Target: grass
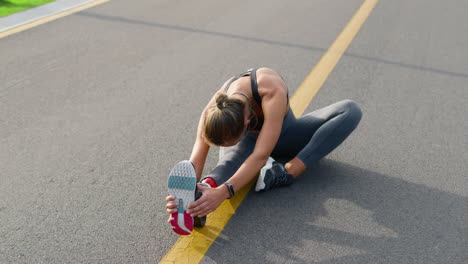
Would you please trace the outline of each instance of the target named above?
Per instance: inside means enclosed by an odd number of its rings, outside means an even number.
[[[3,17],[22,11],[38,6],[42,5],[46,3],[56,1],[54,0],[0,0],[0,17]]]

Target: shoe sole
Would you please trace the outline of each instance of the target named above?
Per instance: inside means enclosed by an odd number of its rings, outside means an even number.
[[[265,186],[264,179],[268,170],[272,168],[272,164],[274,161],[274,159],[270,157],[267,161],[265,165],[260,171],[255,188],[255,192],[259,192],[265,189]]]
[[[175,201],[179,203],[177,210],[179,212],[171,214],[171,218],[170,223],[174,232],[180,235],[189,235],[193,230],[194,222],[193,218],[186,211],[189,204],[193,202],[195,198],[196,180],[196,173],[191,161],[181,161],[172,169],[169,176],[167,185],[169,194],[176,197]]]
[[[197,227],[204,227],[206,223],[206,218],[208,217],[204,216],[202,217],[194,217],[194,226]]]

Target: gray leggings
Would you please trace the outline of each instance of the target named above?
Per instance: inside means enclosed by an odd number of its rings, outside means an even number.
[[[290,108],[284,119],[280,137],[271,155],[274,159],[291,159],[297,156],[304,164],[308,167],[328,154],[343,142],[357,126],[361,119],[362,113],[359,107],[354,101],[348,100],[343,100],[300,117],[296,119]],[[220,149],[220,158],[215,168],[207,175],[203,178],[211,177],[219,185],[223,183],[233,176],[238,169],[250,155],[254,149],[258,134],[249,132],[239,143],[234,146]]]

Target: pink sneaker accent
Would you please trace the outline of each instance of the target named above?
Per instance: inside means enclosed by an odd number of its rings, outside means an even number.
[[[171,214],[171,218],[170,223],[174,232],[180,235],[190,235],[193,230],[194,225],[194,221],[192,217],[184,211],[184,214],[175,213]]]

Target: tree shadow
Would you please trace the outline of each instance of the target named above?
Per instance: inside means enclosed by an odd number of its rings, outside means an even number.
[[[468,198],[388,176],[332,160],[326,159],[319,162],[315,168],[309,170],[293,186],[272,190],[265,193],[250,193],[217,240],[209,250],[202,262],[233,263],[423,263],[466,263],[468,254]]]

